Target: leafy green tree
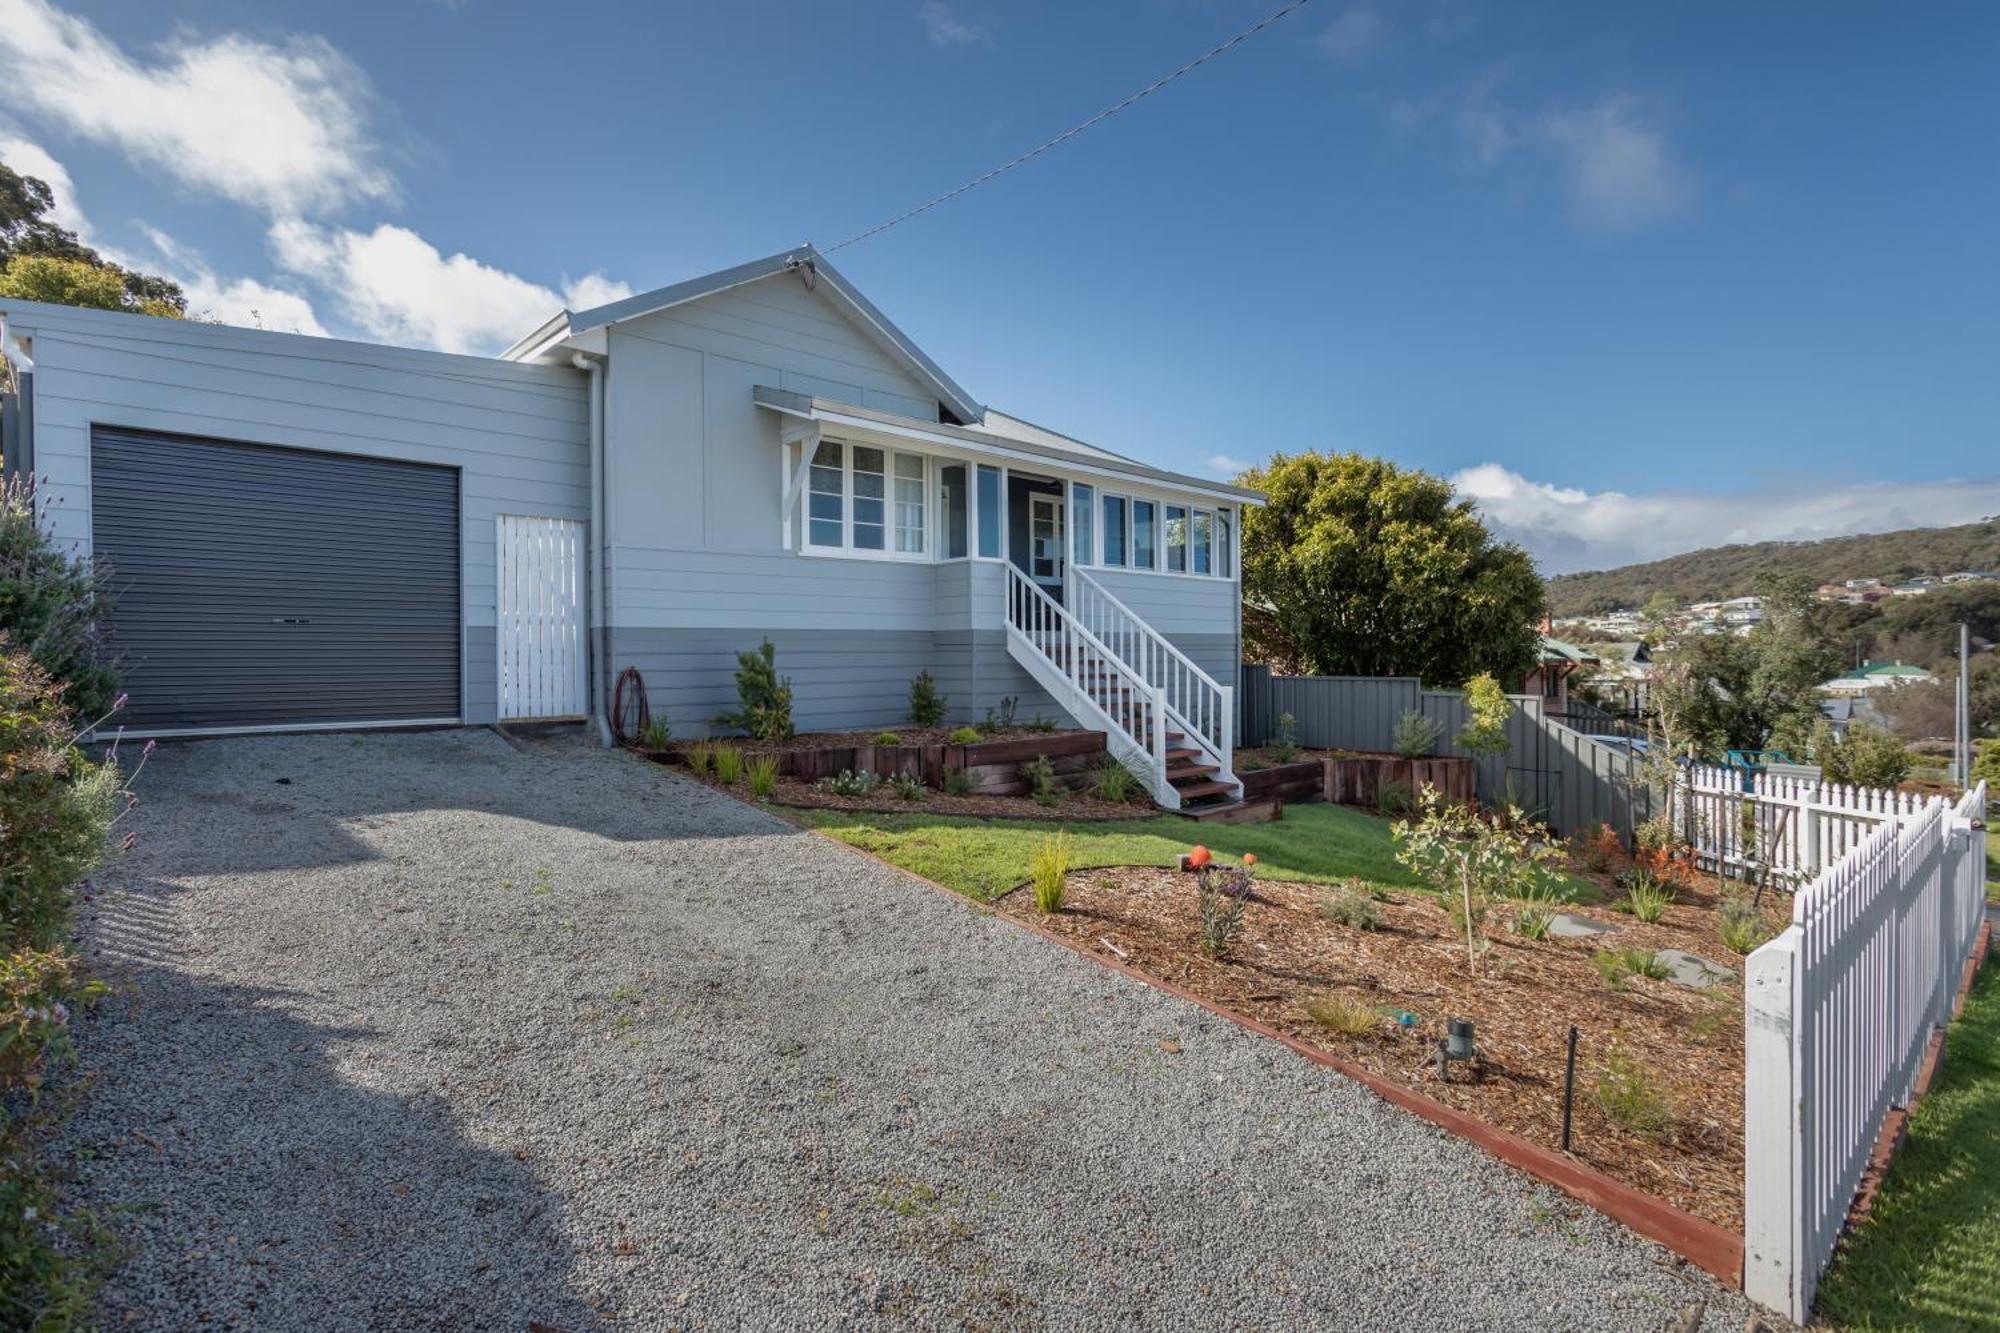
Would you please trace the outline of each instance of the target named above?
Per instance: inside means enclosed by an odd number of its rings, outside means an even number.
[[[1245,617],[1251,655],[1325,674],[1411,675],[1430,680],[1464,680],[1482,672],[1517,681],[1534,665],[1544,598],[1542,582],[1525,550],[1492,539],[1471,501],[1458,498],[1447,481],[1358,454],[1276,454],[1268,465],[1248,471],[1243,482],[1268,493],[1268,505],[1245,512],[1242,568],[1245,600],[1256,614]]]
[[[1645,620],[1656,624],[1673,616],[1679,609],[1679,605],[1671,594],[1663,590],[1654,592],[1647,597],[1640,613]]]
[[[1975,784],[1983,780],[1988,784],[1989,798],[2000,793],[2000,741],[1982,741],[1977,744],[1970,777]]]
[[[1477,756],[1493,756],[1507,753],[1512,747],[1506,727],[1513,714],[1513,705],[1500,684],[1492,675],[1482,673],[1466,683],[1464,693],[1468,714],[1467,723],[1455,739],[1459,747]]]
[[[186,315],[185,295],[172,281],[115,265],[48,217],[55,203],[47,183],[0,165],[0,296],[180,318]]]
[[[1760,577],[1757,590],[1763,601],[1763,616],[1746,637],[1753,661],[1749,682],[1751,709],[1764,731],[1763,744],[1801,754],[1810,743],[1813,728],[1821,719],[1819,686],[1840,671],[1840,654],[1826,633],[1822,604],[1815,599],[1811,582],[1797,573],[1777,573]]]
[[[1912,766],[1911,757],[1897,738],[1886,730],[1858,723],[1850,726],[1844,740],[1834,740],[1829,729],[1822,723],[1815,736],[1814,757],[1827,781],[1871,788],[1894,788],[1907,777]]]

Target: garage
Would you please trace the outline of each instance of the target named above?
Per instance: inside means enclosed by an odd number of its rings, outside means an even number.
[[[459,469],[432,464],[95,426],[90,433],[92,546],[108,570],[115,602],[109,636],[130,699],[118,721],[129,731],[156,732],[459,721],[462,714]]]

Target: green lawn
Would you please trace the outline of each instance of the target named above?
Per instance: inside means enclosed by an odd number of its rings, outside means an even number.
[[[1337,805],[1309,804],[1286,807],[1283,820],[1267,824],[1203,825],[1169,814],[1145,820],[1069,824],[910,814],[863,814],[822,810],[789,811],[799,821],[975,899],[989,901],[1026,880],[1034,846],[1059,827],[1067,827],[1074,842],[1073,865],[1077,869],[1124,864],[1172,865],[1176,856],[1199,842],[1225,860],[1255,853],[1260,873],[1275,879],[1336,883],[1350,876],[1390,886],[1415,887],[1421,883],[1395,861],[1388,821]]]
[[[1988,964],[1962,1016],[1949,1031],[1942,1073],[1911,1119],[1907,1141],[1891,1169],[1870,1224],[1850,1240],[1820,1290],[1820,1312],[1843,1327],[1858,1330],[1989,1330],[2000,1328],[2000,964]]]

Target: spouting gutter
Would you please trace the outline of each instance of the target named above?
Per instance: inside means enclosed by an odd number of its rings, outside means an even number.
[[[603,396],[604,392],[603,361],[576,351],[571,358],[571,364],[589,375],[590,519],[591,591],[587,657],[590,667],[590,687],[592,714],[600,744],[608,749],[615,743],[609,722],[603,657],[605,614],[604,579],[608,496],[605,473],[606,459]]]

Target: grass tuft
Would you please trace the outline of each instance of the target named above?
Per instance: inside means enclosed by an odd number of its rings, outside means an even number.
[[[1066,877],[1071,867],[1073,844],[1068,832],[1059,830],[1043,839],[1036,848],[1030,864],[1030,880],[1037,910],[1045,915],[1060,912],[1063,904]]]
[[[1314,1022],[1327,1030],[1350,1036],[1360,1036],[1378,1030],[1382,1021],[1381,1016],[1371,1007],[1351,997],[1335,993],[1316,998],[1306,1005],[1307,1012]]]

